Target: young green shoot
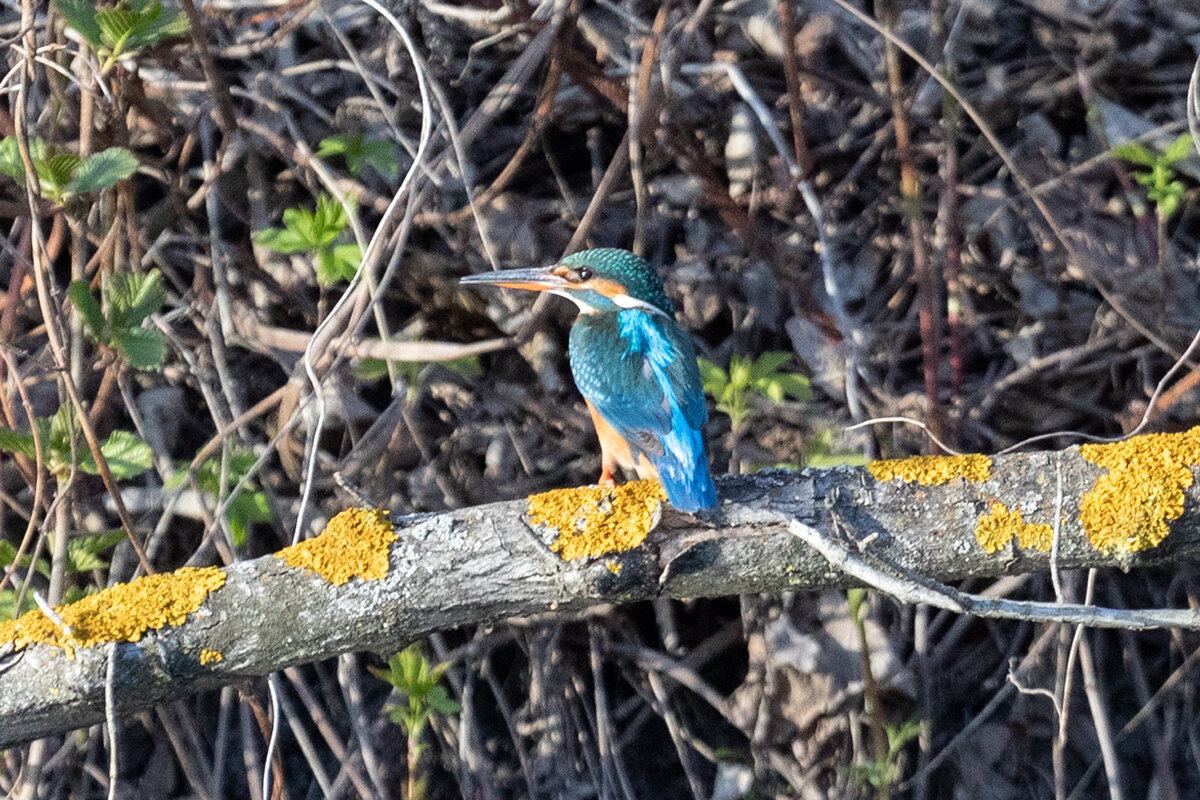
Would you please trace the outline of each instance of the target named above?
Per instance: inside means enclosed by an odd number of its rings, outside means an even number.
[[[41,139],[33,138],[29,142],[29,153],[38,181],[40,195],[61,208],[80,195],[111,188],[135,172],[139,162],[131,152],[123,148],[113,147],[91,155],[85,159],[76,154],[49,147]],[[0,141],[0,173],[11,177],[22,187],[26,187],[26,174],[16,138],[9,136]]]
[[[80,312],[87,327],[94,338],[103,346],[118,353],[135,369],[152,370],[162,365],[166,356],[165,339],[159,331],[143,327],[145,320],[160,309],[167,299],[160,272],[153,270],[145,274],[117,273],[107,276],[103,282],[99,300],[94,296],[87,281],[73,281],[68,288],[68,296]]]
[[[145,48],[153,46],[166,37],[182,35],[189,30],[189,20],[180,10],[164,7],[160,0],[120,0],[113,6],[99,6],[91,0],[55,0],[55,6],[70,28],[75,29],[101,59],[100,72],[106,75],[120,59],[130,57]]]
[[[421,756],[424,750],[422,739],[425,727],[436,714],[449,715],[461,711],[461,705],[450,697],[440,682],[448,664],[432,665],[420,650],[419,644],[415,643],[389,658],[387,670],[371,669],[374,674],[394,687],[405,702],[391,707],[390,714],[392,721],[400,725],[407,739],[408,765],[406,800],[418,800],[425,797],[427,778],[421,771]]]
[[[329,286],[340,281],[350,281],[357,272],[362,256],[359,246],[355,243],[344,241],[348,223],[346,211],[338,201],[329,195],[320,195],[313,211],[302,208],[290,208],[283,212],[283,228],[270,228],[260,231],[252,237],[254,242],[274,252],[283,254],[310,253],[315,260],[318,283],[323,286]]]

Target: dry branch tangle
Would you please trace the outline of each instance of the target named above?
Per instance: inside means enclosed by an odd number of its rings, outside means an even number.
[[[0,678],[0,746],[103,721],[104,679],[108,657],[116,657],[114,694],[119,714],[147,709],[156,703],[349,651],[391,651],[430,631],[548,611],[569,611],[602,602],[624,602],[660,595],[687,597],[825,587],[848,583],[827,561],[787,532],[788,523],[795,518],[830,537],[868,542],[864,556],[881,564],[941,580],[1048,569],[1049,554],[1006,547],[989,555],[976,539],[976,525],[996,501],[1018,509],[1033,523],[1051,522],[1056,506],[1062,513],[1059,565],[1063,568],[1149,564],[1192,555],[1200,550],[1195,487],[1187,485],[1184,515],[1171,523],[1171,534],[1159,547],[1138,553],[1105,555],[1089,543],[1079,522],[1080,499],[1106,470],[1080,457],[1078,449],[995,458],[985,481],[958,478],[931,487],[901,480],[877,481],[867,469],[841,468],[727,477],[720,482],[721,510],[711,523],[668,512],[643,547],[588,563],[562,561],[546,547],[551,534],[531,531],[523,520],[525,500],[395,519],[400,538],[391,548],[389,573],[380,580],[352,579],[341,587],[270,556],[228,567],[224,586],[212,592],[185,624],[149,632],[140,641],[80,648],[73,659],[57,647],[33,645],[9,660]]]

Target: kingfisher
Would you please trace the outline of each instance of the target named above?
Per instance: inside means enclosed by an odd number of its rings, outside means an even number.
[[[461,283],[546,292],[571,299],[580,310],[569,335],[569,357],[572,374],[589,410],[600,444],[603,461],[599,484],[614,486],[614,469],[662,484],[673,507],[690,512],[715,508],[718,503],[701,433],[708,413],[695,353],[689,338],[676,323],[674,307],[654,269],[643,259],[623,249],[602,248],[577,252],[548,267],[505,270],[463,277]]]

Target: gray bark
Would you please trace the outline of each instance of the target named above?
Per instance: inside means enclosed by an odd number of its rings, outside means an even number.
[[[722,509],[702,519],[669,511],[642,547],[603,559],[566,563],[546,548],[555,532],[531,529],[523,520],[524,500],[395,519],[401,539],[392,547],[390,574],[378,581],[353,580],[339,588],[270,556],[229,566],[226,581],[185,624],[148,633],[140,642],[77,649],[74,659],[55,647],[36,645],[7,659],[0,677],[0,747],[101,722],[104,717],[106,661],[115,657],[113,694],[119,716],[203,690],[351,651],[391,652],[432,631],[546,612],[567,613],[600,603],[629,602],[661,595],[680,598],[837,587],[854,582],[787,531],[793,519],[894,572],[943,581],[1047,570],[1049,554],[1011,549],[989,556],[975,540],[975,524],[994,498],[1023,510],[1027,520],[1049,522],[1059,501],[1055,461],[1062,459],[1060,568],[1116,566],[1124,568],[1192,556],[1199,550],[1195,486],[1188,490],[1187,509],[1161,547],[1141,554],[1105,557],[1088,543],[1078,522],[1079,498],[1104,470],[1080,459],[1075,449],[995,458],[990,479],[979,484],[957,479],[941,486],[875,481],[865,469],[775,471],[719,480]],[[224,660],[201,667],[197,655],[202,648],[220,652]]]

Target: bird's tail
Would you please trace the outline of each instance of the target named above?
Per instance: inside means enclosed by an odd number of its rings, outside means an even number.
[[[659,480],[667,493],[669,502],[677,509],[689,512],[714,509],[717,505],[716,493],[700,432],[685,425],[674,429],[664,438],[665,452],[661,455],[649,459],[657,471]]]

